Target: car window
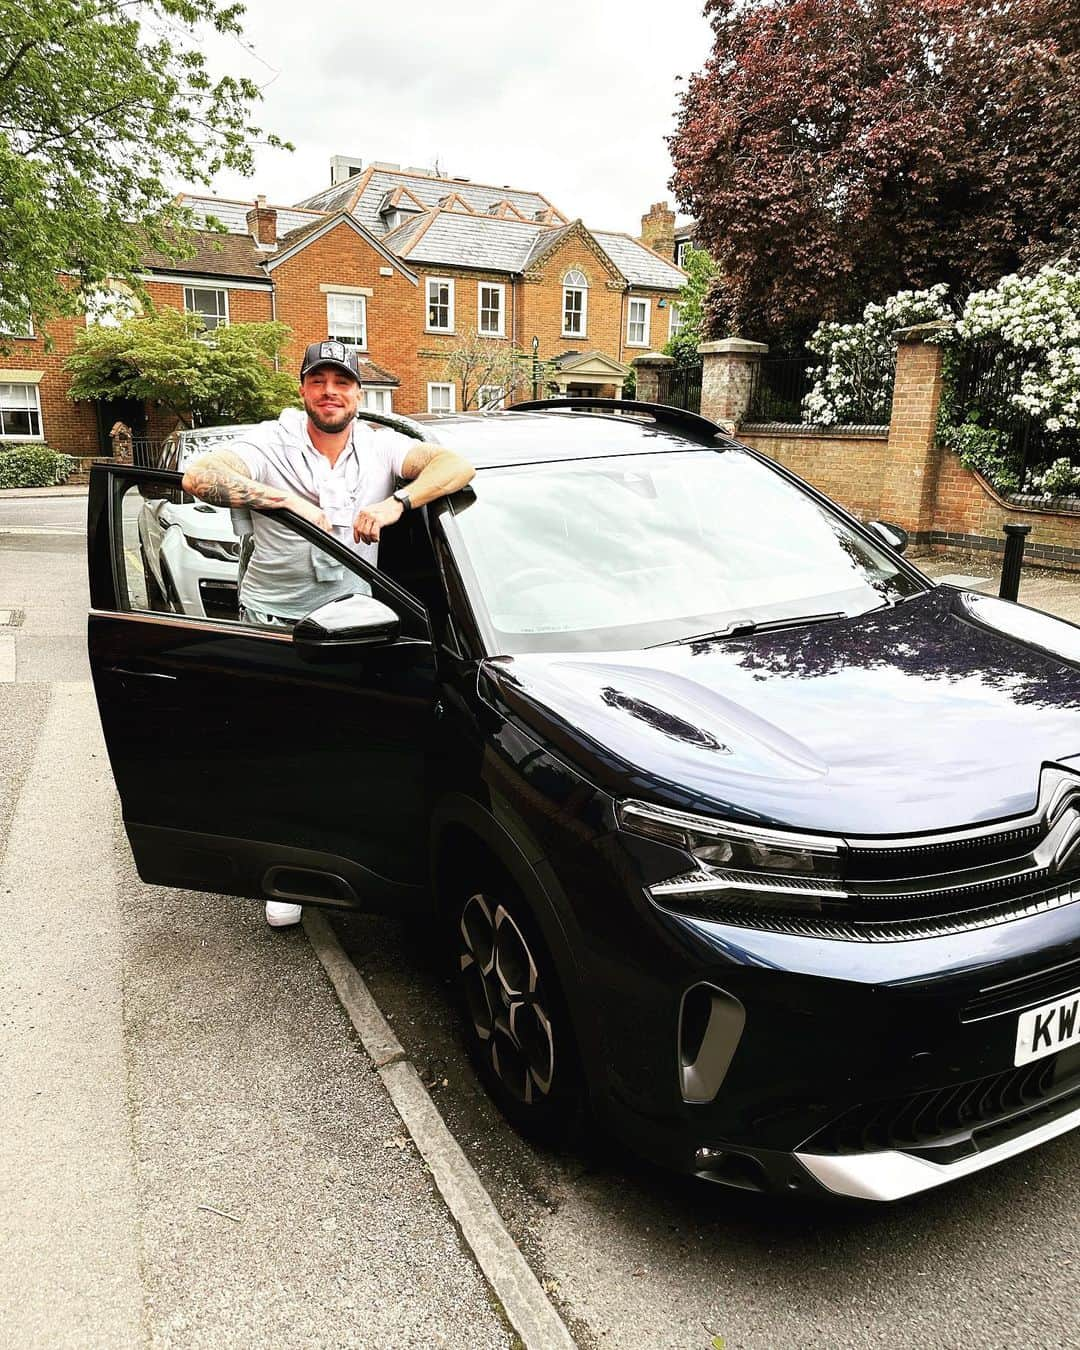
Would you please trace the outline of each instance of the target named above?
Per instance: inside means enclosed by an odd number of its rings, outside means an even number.
[[[922,583],[807,493],[741,451],[698,450],[484,470],[474,483],[474,499],[456,509],[448,531],[491,651],[510,653],[540,650],[602,650],[646,646],[716,632],[730,625],[836,613],[857,614],[920,591]]]
[[[372,595],[371,575],[358,560],[351,561],[335,549],[310,542],[287,522],[243,511],[231,511],[165,490],[159,484],[145,480],[129,482],[119,499],[113,545],[119,580],[124,581],[118,607],[129,611],[179,615],[195,621],[224,621],[264,629],[290,629],[298,620],[324,604],[352,595]],[[392,598],[380,593],[378,598],[394,603]],[[260,524],[264,530],[256,545]]]

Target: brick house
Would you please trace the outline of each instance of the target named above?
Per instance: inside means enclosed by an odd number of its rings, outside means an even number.
[[[652,248],[626,234],[588,229],[580,220],[570,220],[541,194],[376,163],[362,169],[357,161],[334,157],[331,186],[292,207],[191,196],[184,198],[200,224],[215,216],[227,233],[197,230],[191,255],[182,261],[147,255],[144,283],[153,303],[201,313],[208,327],[234,322],[278,319],[290,325],[295,336],[283,359],[296,366],[305,343],[328,334],[354,346],[364,362],[364,398],[371,409],[404,412],[458,410],[461,391],[446,373],[447,354],[472,334],[531,352],[534,344],[560,392],[618,396],[635,355],[663,346],[679,321],[675,298],[686,277],[673,263],[674,242],[670,232],[650,233]],[[85,319],[58,321],[49,327],[55,348],[47,354],[39,334],[12,335],[12,352],[0,358],[0,441],[36,439],[76,456],[108,453],[108,429],[120,418],[142,435],[157,437],[168,431],[158,410],[125,403],[93,406],[71,402],[62,366]],[[484,389],[485,402],[496,401],[501,391]]]

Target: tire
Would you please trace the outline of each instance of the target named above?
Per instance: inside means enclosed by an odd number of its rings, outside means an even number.
[[[565,1144],[578,1135],[584,1116],[583,1080],[570,1017],[547,950],[522,896],[503,881],[464,890],[451,907],[455,962],[454,969],[468,1051],[481,1080],[502,1113],[521,1134],[543,1143]]]
[[[140,543],[140,556],[142,565],[148,609],[157,612],[167,611],[169,607],[168,603],[147,561],[145,550]]]

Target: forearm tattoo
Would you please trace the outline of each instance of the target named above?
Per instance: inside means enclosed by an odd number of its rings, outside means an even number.
[[[214,468],[193,466],[185,476],[184,486],[191,494],[214,506],[238,508],[252,506],[266,508],[282,507],[287,503],[288,494],[279,489],[273,488],[237,474]]]

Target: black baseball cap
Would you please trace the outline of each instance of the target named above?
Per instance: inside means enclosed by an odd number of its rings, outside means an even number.
[[[357,354],[343,343],[332,339],[308,344],[301,366],[299,379],[301,383],[309,372],[320,366],[332,366],[341,370],[356,380],[358,384],[362,383]]]

